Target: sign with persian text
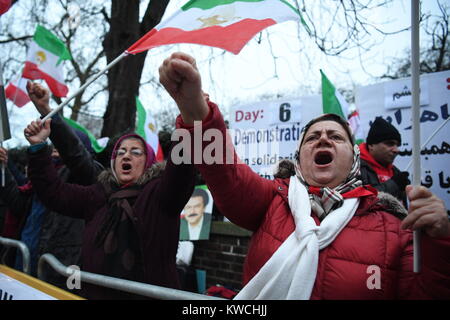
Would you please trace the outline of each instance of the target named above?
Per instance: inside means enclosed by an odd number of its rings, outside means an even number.
[[[285,158],[293,160],[295,155],[301,130],[305,124],[313,118],[322,114],[322,104],[321,95],[307,97],[257,102],[249,104],[233,106],[230,110],[230,135],[237,153],[242,161],[247,164],[262,177],[273,179],[273,172],[276,165],[280,160]],[[412,158],[411,91],[410,93],[411,82],[410,77],[398,80],[382,82],[377,84],[358,88],[356,92],[355,103],[359,113],[363,132],[368,133],[372,121],[379,116],[391,123],[398,129],[402,137],[402,143],[399,154],[394,163],[402,172],[406,170]],[[448,210],[450,206],[450,120],[437,133],[421,150],[422,184],[445,201]],[[421,75],[421,90],[420,127],[422,144],[433,134],[435,130],[449,118],[450,86],[450,71]],[[412,172],[411,165],[407,171]]]
[[[422,75],[420,83],[421,89],[420,128],[422,149],[421,150],[421,177],[422,185],[426,186],[446,203],[447,210],[450,210],[450,122],[449,120],[425,146],[424,142],[449,118],[450,88],[450,71]],[[411,78],[405,78],[364,87],[358,88],[356,94],[356,104],[359,110],[362,125],[368,129],[372,121],[378,116],[382,117],[398,129],[402,138],[402,143],[400,147],[400,152],[394,163],[400,170],[405,171],[409,165],[408,172],[413,172],[410,163],[412,159],[412,118],[411,99],[409,95],[409,105],[404,105],[393,108],[384,108],[387,99],[386,88],[393,85],[397,89],[407,86],[411,88]]]
[[[410,108],[412,104],[412,97],[411,90],[412,82],[408,77],[407,79],[400,79],[384,83],[384,107],[389,110],[401,108]],[[423,106],[429,105],[429,82],[428,78],[423,77],[420,82],[420,105]]]

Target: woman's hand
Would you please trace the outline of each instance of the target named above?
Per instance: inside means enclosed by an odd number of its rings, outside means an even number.
[[[184,53],[178,52],[172,54],[169,58],[165,59],[159,69],[160,79],[161,83],[176,102],[184,122],[188,125],[192,125],[194,121],[201,121],[208,115],[209,109],[201,87],[201,77],[196,65],[195,59]]]
[[[42,85],[28,81],[26,86],[30,99],[33,103],[38,111],[42,116],[45,116],[52,111],[49,105],[49,100],[50,96],[49,94],[49,90],[43,87]]]
[[[421,228],[431,237],[445,237],[450,236],[450,224],[444,203],[441,199],[436,196],[428,189],[422,186],[412,186],[410,185],[406,187],[406,193],[409,200],[409,212],[407,217],[402,221],[402,229],[407,229],[416,230]]]
[[[50,127],[51,119],[47,119],[44,124],[44,126],[42,126],[42,121],[40,120],[33,121],[25,128],[24,133],[26,138],[30,144],[31,145],[42,143],[49,137],[51,131]]]

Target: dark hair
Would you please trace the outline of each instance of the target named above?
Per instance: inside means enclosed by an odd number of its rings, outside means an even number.
[[[194,197],[201,197],[203,198],[203,202],[205,208],[209,201],[209,197],[208,194],[204,189],[200,188],[195,188],[193,194],[192,193],[191,198]]]

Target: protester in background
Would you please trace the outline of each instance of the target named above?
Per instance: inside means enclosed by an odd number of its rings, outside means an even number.
[[[174,53],[160,66],[160,81],[176,102],[181,114],[177,119],[177,127],[187,129],[194,138],[194,121],[203,121],[196,124],[203,133],[210,129],[220,130],[223,141],[220,161],[206,162],[204,158],[201,164],[195,164],[205,180],[220,211],[234,223],[254,232],[244,267],[244,287],[236,298],[241,299],[391,299],[450,298],[450,226],[443,202],[424,187],[408,187],[406,191],[410,202],[409,215],[402,221],[389,212],[399,210],[403,206],[382,202],[375,188],[363,187],[359,177],[359,150],[352,137],[347,122],[338,116],[329,114],[314,119],[306,125],[299,140],[298,157],[293,166],[295,170],[285,179],[268,180],[260,177],[234,155],[233,164],[227,164],[229,151],[234,152],[232,144],[227,142],[225,124],[217,106],[202,99],[201,78],[196,66],[195,59],[183,53]],[[422,247],[422,273],[413,273],[412,229],[423,228]],[[208,141],[201,141],[203,151],[210,146]],[[193,156],[197,150],[185,150]]]
[[[180,283],[180,287],[182,290],[196,292],[195,288],[196,286],[195,275],[195,271],[191,264],[192,259],[194,250],[194,246],[193,242],[189,241],[179,241],[176,256],[176,266]]]
[[[31,180],[39,196],[47,207],[67,216],[84,219],[86,226],[83,238],[82,255],[82,269],[89,272],[167,287],[180,288],[175,261],[179,236],[180,213],[194,189],[194,167],[190,165],[175,165],[169,156],[167,164],[155,163],[155,152],[139,135],[133,134],[123,136],[115,143],[111,160],[111,169],[105,171],[100,175],[97,183],[87,187],[64,183],[59,178],[51,164],[48,147],[43,141],[49,136],[51,124],[48,119],[43,127],[40,121],[31,123],[25,130],[27,138],[31,145],[29,149],[30,162],[29,171]],[[89,299],[114,299],[139,298],[134,295],[83,283],[82,292]]]
[[[180,223],[180,240],[205,240],[209,239],[211,225],[212,215],[211,213],[205,213],[205,209],[209,202],[209,197],[206,191],[201,188],[196,188],[185,206],[183,210],[183,216]]]
[[[33,253],[31,273],[36,276],[37,261],[42,254],[51,253],[65,265],[80,265],[80,254],[84,224],[83,220],[62,216],[44,207],[36,193],[34,187],[30,182],[19,188],[15,180],[7,170],[7,183],[5,188],[0,188],[0,195],[7,204],[12,214],[21,221],[18,231],[19,238],[25,242]],[[98,173],[104,168],[94,160],[92,154],[87,150],[92,149],[88,137],[83,137],[84,133],[75,131],[62,120],[58,115],[53,115],[52,120],[53,133],[51,138],[54,145],[52,157],[52,164],[57,171],[60,178],[64,181],[85,185],[94,183]],[[46,115],[51,111],[49,104],[49,91],[39,84],[28,82],[27,89],[31,100],[41,114]],[[43,280],[67,290],[66,278],[57,274],[50,266],[45,265],[43,269]],[[20,257],[15,267],[21,269]]]
[[[7,227],[4,231],[6,237],[22,241],[28,247],[30,254],[30,270],[32,276],[37,276],[37,267],[39,255],[39,249],[41,234],[44,235],[42,231],[42,222],[46,212],[45,208],[33,192],[29,181],[21,185],[17,184],[18,178],[13,175],[9,167],[5,174],[5,187],[0,188],[0,196],[6,204],[8,208],[8,212],[7,219],[8,223]],[[14,268],[18,270],[22,271],[24,267],[21,254],[14,257]],[[7,163],[9,162],[7,150],[0,147],[0,162]]]
[[[380,191],[386,192],[394,196],[406,204],[406,197],[405,188],[410,182],[408,178],[409,172],[402,172],[392,164],[399,152],[398,146],[401,144],[401,135],[395,127],[379,116],[374,121],[371,126],[365,143],[359,145],[361,153],[361,178],[364,184],[368,184]]]
[[[6,161],[8,170],[12,175],[19,188],[24,185],[27,184],[28,180],[25,175],[27,158],[26,154],[26,150],[14,149],[10,152],[3,148],[0,148],[0,162]],[[3,204],[4,208],[4,220],[0,227],[1,232],[0,235],[3,237],[16,240],[20,240],[20,233],[26,217],[17,217],[12,213],[7,204],[2,201],[2,189],[0,189],[0,200]],[[16,261],[16,248],[9,246],[0,246],[0,261],[6,265],[11,267],[15,267]]]

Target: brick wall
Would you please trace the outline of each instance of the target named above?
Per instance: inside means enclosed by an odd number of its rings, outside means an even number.
[[[206,270],[206,288],[217,285],[230,286],[235,289],[242,289],[242,273],[244,260],[247,253],[251,232],[241,228],[229,222],[223,222],[213,221],[211,227],[210,240],[195,241],[193,257],[191,266],[197,269]]]

